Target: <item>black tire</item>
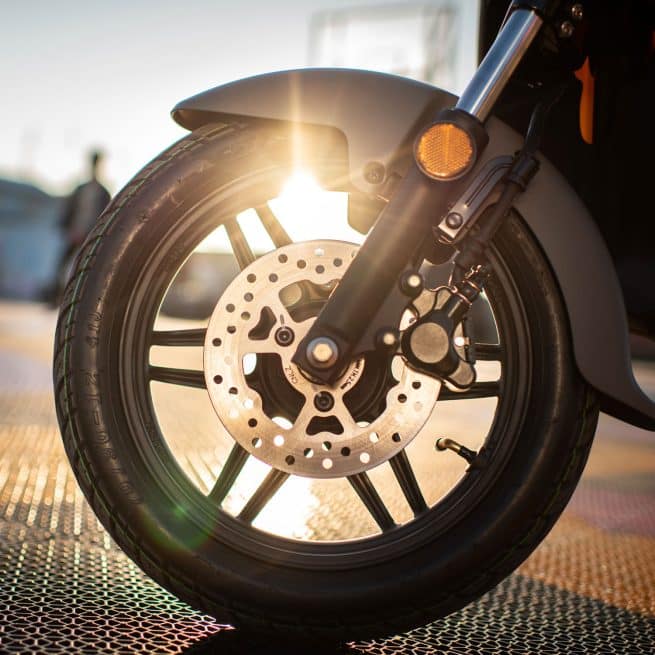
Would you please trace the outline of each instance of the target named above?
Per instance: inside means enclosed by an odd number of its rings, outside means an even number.
[[[494,257],[501,262],[520,302],[518,322],[530,327],[521,344],[526,394],[523,410],[505,428],[512,433],[496,475],[473,506],[456,516],[444,531],[424,522],[421,538],[392,548],[368,565],[323,568],[255,556],[251,550],[234,548],[229,524],[220,530],[196,520],[205,537],[200,545],[185,545],[185,525],[174,511],[183,484],[173,471],[164,486],[151,462],[167,457],[154,425],[142,423],[136,431],[131,399],[121,381],[121,361],[132,337],[124,332],[140,311],[141,277],[165,240],[175,237],[174,255],[180,260],[207,230],[206,225],[173,234],[180,214],[194,207],[209,187],[228,188],[235,180],[277,166],[283,157],[272,156],[286,139],[266,129],[209,127],[189,135],[156,158],[114,199],[83,246],[63,301],[56,336],[54,372],[57,413],[67,452],[81,486],[94,511],[122,549],[156,581],[193,606],[237,627],[301,638],[357,639],[393,633],[436,619],[476,599],[516,568],[543,539],[567,503],[581,474],[593,438],[598,412],[595,396],[580,377],[574,366],[566,314],[558,287],[541,251],[522,219],[512,215],[494,241]],[[171,264],[164,258],[157,269],[172,275]]]

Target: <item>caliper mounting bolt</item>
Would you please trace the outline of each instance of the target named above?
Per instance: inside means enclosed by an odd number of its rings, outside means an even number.
[[[412,298],[417,296],[422,292],[424,283],[423,282],[423,278],[417,271],[407,271],[402,276],[400,280],[400,286],[403,293]]]
[[[397,346],[399,342],[399,335],[397,330],[390,328],[383,328],[377,335],[377,339],[376,339],[378,347],[386,350],[386,349],[390,350]]]

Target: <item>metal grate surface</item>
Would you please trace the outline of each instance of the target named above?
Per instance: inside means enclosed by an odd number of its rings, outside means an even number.
[[[0,551],[2,588],[0,592],[0,613],[4,620],[0,638],[3,653],[133,653],[294,652],[294,648],[255,644],[247,636],[221,634],[222,626],[191,610],[149,580],[105,538],[99,542],[60,533],[28,534],[25,526],[15,525],[6,530]],[[341,652],[398,655],[433,653],[471,654],[534,653],[635,653],[652,654],[655,641],[655,619],[634,613],[516,574],[475,603],[439,622],[387,640],[355,644],[325,652]]]
[[[385,640],[331,647],[258,644],[249,637],[187,607],[147,578],[113,543],[90,510],[76,484],[62,448],[54,421],[49,384],[47,335],[53,318],[27,309],[22,310],[32,326],[43,318],[43,332],[24,336],[20,321],[12,332],[3,324],[0,304],[0,369],[11,373],[0,380],[0,653],[233,653],[246,654],[341,653],[374,655],[536,653],[655,654],[655,477],[655,439],[631,432],[612,421],[604,421],[582,484],[561,521],[521,569],[480,600],[434,624]]]

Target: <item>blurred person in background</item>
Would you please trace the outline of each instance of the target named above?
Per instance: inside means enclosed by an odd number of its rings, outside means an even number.
[[[98,218],[110,200],[110,194],[98,179],[98,175],[104,154],[96,150],[90,153],[90,179],[77,187],[65,202],[59,225],[62,232],[64,245],[57,269],[56,277],[52,286],[46,294],[49,301],[54,305],[59,305],[74,257]]]

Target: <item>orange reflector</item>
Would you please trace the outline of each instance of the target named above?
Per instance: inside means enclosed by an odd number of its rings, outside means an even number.
[[[418,164],[427,176],[437,179],[449,179],[457,176],[466,170],[473,161],[474,151],[474,145],[468,133],[456,125],[443,122],[430,125],[419,137],[415,146],[415,156]]]

